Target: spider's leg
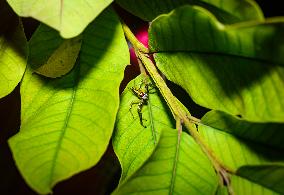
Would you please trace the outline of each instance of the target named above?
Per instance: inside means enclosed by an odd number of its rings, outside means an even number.
[[[134,116],[131,109],[133,108],[131,107],[135,104],[140,104],[140,101],[132,101],[130,105],[129,110],[134,120]]]
[[[155,84],[151,83],[150,83],[146,85],[146,89],[148,94],[154,94],[155,92],[156,87]],[[152,91],[153,90],[155,91]]]
[[[141,90],[143,83],[144,85],[144,80],[142,79],[139,86],[139,90]]]
[[[142,103],[144,102],[140,102],[137,108],[138,116],[139,114],[140,124],[145,128],[147,127],[143,124],[143,120],[148,121],[145,119],[143,119],[142,114],[142,109],[144,104]]]

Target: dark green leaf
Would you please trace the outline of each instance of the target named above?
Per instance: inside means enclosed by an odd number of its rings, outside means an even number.
[[[271,165],[253,166],[244,166],[240,168],[237,170],[237,174],[250,180],[253,182],[260,184],[281,194],[284,194],[284,164],[269,164]]]
[[[231,178],[231,185],[235,194],[240,195],[277,195],[279,194],[275,192],[258,184],[252,182],[246,179],[233,175]]]
[[[219,130],[227,132],[241,138],[243,138],[249,141],[261,143],[261,144],[274,147],[276,148],[280,148],[284,149],[284,142],[283,144],[284,136],[284,123],[255,123],[243,120],[237,117],[231,116],[225,113],[218,111],[209,111],[202,119],[202,123],[209,126]]]
[[[65,40],[60,37],[59,33],[55,30],[45,25],[40,25],[33,35],[29,43],[29,60],[28,62],[34,71],[44,76],[53,78],[62,76],[69,72],[75,64],[81,45],[81,36],[74,38]]]
[[[156,0],[135,0],[137,1],[129,0],[116,0],[117,3],[130,12],[135,15],[143,19],[148,21],[152,21],[156,17],[161,14],[167,13],[176,8],[183,5],[198,5],[203,7],[211,11],[218,16],[221,21],[228,23],[232,23],[237,21],[254,20],[262,20],[263,16],[262,12],[258,6],[254,1],[250,0],[227,0],[223,1],[215,0],[162,0],[164,1]]]

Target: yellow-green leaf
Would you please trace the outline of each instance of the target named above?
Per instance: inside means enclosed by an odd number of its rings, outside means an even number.
[[[129,53],[127,44],[118,18],[112,9],[108,9],[91,24],[90,24],[82,36],[82,46],[79,58],[73,70],[68,74],[62,77],[54,79],[43,77],[34,73],[30,70],[27,70],[21,86],[21,125],[20,132],[11,138],[9,142],[16,164],[20,171],[23,177],[32,189],[41,194],[51,193],[52,187],[57,183],[93,166],[100,160],[108,145],[112,133],[119,104],[119,86],[124,74],[125,67],[129,62]]]
[[[10,0],[7,1],[17,14],[23,17],[31,17],[36,19],[59,31],[62,37],[67,38],[71,38],[76,36],[80,34],[94,18],[96,18],[113,0],[78,0],[74,1],[66,0]]]

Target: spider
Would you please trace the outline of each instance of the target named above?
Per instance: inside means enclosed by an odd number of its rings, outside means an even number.
[[[133,105],[135,104],[139,104],[137,106],[137,110],[140,122],[141,125],[145,128],[147,127],[143,124],[143,120],[144,120],[148,121],[145,119],[143,119],[142,114],[142,110],[143,106],[148,104],[149,96],[149,86],[153,85],[152,84],[148,84],[146,83],[142,80],[140,85],[139,88],[135,87],[135,86],[130,88],[130,89],[135,96],[138,97],[139,100],[137,101],[132,101],[130,105],[129,111],[130,111],[133,118],[134,118],[134,116],[131,110]],[[143,91],[142,86],[144,83],[145,88]]]

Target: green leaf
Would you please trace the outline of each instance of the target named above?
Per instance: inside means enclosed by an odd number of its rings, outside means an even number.
[[[237,170],[237,174],[250,180],[253,182],[258,183],[281,194],[284,194],[284,164],[270,164],[272,165],[252,166],[244,166]]]
[[[272,166],[278,166],[279,162],[284,162],[283,152],[283,147],[279,148],[278,144],[274,144],[278,139],[277,134],[274,136],[270,136],[268,142],[272,143],[266,144],[263,139],[259,138],[260,133],[256,130],[262,130],[261,124],[250,123],[233,118],[218,112],[208,112],[202,119],[198,128],[200,133],[206,141],[208,145],[214,152],[218,159],[219,159],[228,167],[237,172],[237,174],[252,181],[252,182],[239,181],[233,182],[232,186],[241,192],[242,187],[252,190],[256,192],[265,188],[278,192],[280,192],[277,185],[281,183],[276,184],[275,182],[280,175],[281,171],[276,173],[276,170],[274,174],[271,168],[271,176],[267,172],[263,171],[261,177],[260,175],[262,168],[268,164]],[[231,129],[221,129],[224,127],[229,128],[228,124],[232,124],[234,123],[237,125]],[[244,134],[242,127],[247,129],[247,131],[252,130],[251,134]],[[265,124],[262,125],[266,127],[266,131],[270,131],[269,126]],[[259,194],[257,193],[238,193],[241,194]],[[217,117],[221,115],[226,117]],[[272,131],[276,131],[276,129],[271,129]],[[267,177],[267,180],[262,178]],[[249,127],[245,125],[250,125],[250,129]],[[215,127],[221,128],[219,130]],[[239,134],[235,132],[240,131]],[[241,136],[245,138],[240,138]]]
[[[241,138],[243,138],[249,141],[256,142],[260,143],[269,147],[272,147],[284,149],[284,142],[283,144],[284,136],[284,123],[256,123],[243,120],[237,117],[231,116],[223,112],[217,111],[209,111],[202,119],[202,123],[209,126],[222,131],[227,132]]]
[[[284,122],[284,79],[284,55],[282,55],[284,51],[283,42],[284,44],[284,27],[283,18],[266,20],[266,22],[249,22],[239,23],[232,25],[225,25],[221,23],[208,11],[200,7],[185,6],[179,8],[167,15],[161,16],[152,22],[150,29],[150,43],[151,51],[155,53],[155,58],[158,67],[166,76],[170,80],[183,87],[197,104],[211,109],[224,111],[233,115],[241,115],[243,119],[251,121],[272,122]]]
[[[159,195],[166,194],[213,194],[216,192],[218,185],[218,178],[210,162],[201,150],[200,148],[188,134],[182,132],[179,136],[177,130],[166,128],[168,129],[163,129],[158,146],[153,154],[138,172],[134,175],[123,185],[116,190],[113,194],[155,194]]]
[[[213,127],[207,126],[209,125],[200,124],[198,129],[199,129],[200,134],[204,137],[208,144],[210,148],[214,150],[218,158],[222,160],[227,166],[236,171],[239,167],[250,164],[251,165],[260,165],[264,163],[276,162],[284,160],[283,154],[283,149],[274,148],[266,146],[256,140],[252,141],[248,141],[244,139],[237,137],[233,135],[228,131],[221,131]],[[271,143],[274,140],[271,138]]]
[[[198,5],[207,9],[214,13],[222,22],[231,23],[239,21],[252,20],[263,20],[263,15],[258,5],[252,0],[228,0],[224,1],[216,0],[162,0],[164,1],[156,0],[150,0],[152,1],[144,0],[135,0],[137,1],[129,0],[115,0],[119,5],[133,14],[147,21],[151,21],[159,15],[162,14],[167,13],[176,8],[183,5]]]
[[[16,164],[24,178],[31,188],[39,193],[44,194],[50,193],[52,188],[55,184],[95,165],[100,159],[107,147],[112,133],[119,104],[119,86],[124,74],[124,68],[129,62],[129,53],[127,44],[118,18],[112,10],[108,9],[89,26],[84,33],[80,55],[76,65],[72,71],[63,77],[55,79],[50,79],[34,74],[29,69],[25,74],[23,82],[21,86],[21,127],[20,132],[9,140],[9,144],[12,150]]]
[[[275,195],[279,194],[275,192],[270,190],[269,189],[245,179],[234,175],[232,175],[231,180],[231,185],[235,194],[238,194],[243,195],[241,194],[248,195]]]
[[[74,67],[79,52],[81,47],[81,36],[74,38],[65,40],[60,37],[59,33],[55,30],[45,25],[41,25],[37,29],[33,35],[29,42],[29,59],[28,63],[33,69],[36,72],[47,77],[55,78],[64,75],[70,71]]]
[[[1,1],[0,4],[0,98],[1,98],[11,93],[21,80],[24,73],[26,67],[27,49],[27,43],[21,22],[12,12],[8,7],[5,2]]]
[[[59,31],[62,37],[67,38],[71,38],[76,36],[80,34],[94,18],[96,18],[113,0],[100,0],[92,1],[88,0],[84,1],[77,1],[51,0],[47,1],[43,0],[6,0],[17,14],[23,17],[31,17],[36,19]]]
[[[116,130],[113,137],[113,144],[114,150],[120,162],[122,168],[122,172],[120,182],[121,183],[123,182],[137,171],[150,156],[154,150],[160,137],[161,131],[166,127],[173,127],[173,122],[171,118],[172,117],[167,114],[171,112],[167,108],[164,102],[157,91],[154,88],[150,90],[148,104],[143,106],[142,111],[142,117],[148,121],[143,121],[143,124],[148,128],[144,128],[140,123],[137,108],[137,104],[134,104],[132,110],[133,116],[131,115],[130,106],[132,102],[139,102],[139,99],[129,90],[132,87],[138,88],[143,78],[142,74],[128,84],[121,97],[120,107],[117,118],[116,125]],[[142,84],[142,91],[146,92],[145,86]]]
[[[23,76],[26,67],[27,61],[27,43],[24,32],[22,27],[21,22],[19,22],[9,30],[5,32],[5,34],[0,33],[0,84],[1,82],[0,89],[0,98],[1,98],[11,93],[21,80]]]

